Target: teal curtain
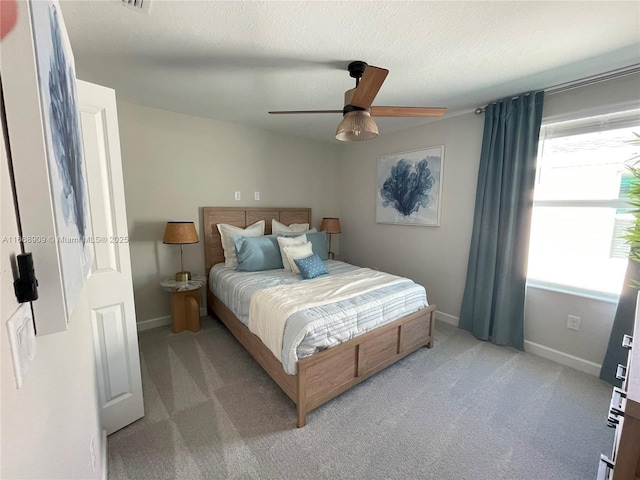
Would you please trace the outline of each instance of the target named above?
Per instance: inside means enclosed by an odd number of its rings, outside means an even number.
[[[640,263],[628,259],[628,263],[623,286],[617,305],[612,328],[607,349],[600,373],[600,378],[612,385],[620,387],[623,382],[615,378],[616,370],[618,364],[626,365],[628,361],[628,354],[629,350],[623,348],[621,344],[624,334],[633,335],[633,330],[638,289],[632,286],[633,280],[640,279]]]
[[[508,345],[520,350],[524,349],[523,327],[527,261],[538,143],[542,116],[544,92],[540,91],[502,100],[486,106],[484,132],[477,185],[475,211],[466,282],[459,322],[460,327],[473,333],[478,339],[490,341],[499,345]]]

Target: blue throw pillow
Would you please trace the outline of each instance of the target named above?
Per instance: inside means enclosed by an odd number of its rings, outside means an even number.
[[[238,265],[236,270],[249,272],[284,268],[276,235],[271,235],[256,237],[252,237],[237,235],[233,237]]]
[[[295,264],[298,268],[303,279],[311,279],[324,274],[329,274],[321,259],[316,253],[311,256],[303,259],[294,259]]]
[[[320,232],[308,232],[297,233],[283,234],[279,234],[279,236],[292,237],[299,236],[303,233],[306,235],[307,241],[312,242],[312,249],[313,253],[318,255],[321,260],[328,260],[328,249],[326,231],[322,231]]]
[[[319,256],[321,260],[328,260],[328,249],[326,231],[311,233],[306,233],[307,241],[312,242],[312,247],[313,253]]]

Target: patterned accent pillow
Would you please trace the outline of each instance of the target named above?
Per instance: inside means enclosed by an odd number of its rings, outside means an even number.
[[[294,262],[300,271],[301,276],[305,279],[311,279],[324,274],[329,274],[323,262],[317,254],[314,254],[309,257],[301,259],[294,259]]]

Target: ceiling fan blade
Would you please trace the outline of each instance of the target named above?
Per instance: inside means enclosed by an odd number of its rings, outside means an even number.
[[[371,106],[371,116],[376,117],[439,117],[443,116],[447,109],[442,107],[408,107],[386,106]]]
[[[344,110],[309,110],[307,111],[270,111],[267,113],[272,114],[308,114],[329,113],[338,113],[342,114]]]
[[[387,69],[385,69],[373,66],[367,66],[359,82],[350,104],[362,108],[366,109],[370,108],[372,103],[381,87],[389,72]]]

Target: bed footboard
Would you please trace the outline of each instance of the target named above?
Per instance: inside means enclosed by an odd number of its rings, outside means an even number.
[[[312,410],[394,363],[423,346],[430,348],[433,344],[435,304],[424,309],[404,317],[390,324],[381,327],[341,344],[298,361],[297,386],[297,427],[303,427],[306,423],[306,414]]]
[[[433,344],[435,316],[435,305],[431,305],[426,308],[354,338],[348,341],[298,361],[296,376],[285,373],[282,365],[257,336],[250,332],[220,300],[208,291],[208,304],[210,311],[220,318],[230,331],[297,406],[297,424],[299,428],[305,426],[307,413],[394,363],[423,346],[431,348]]]

